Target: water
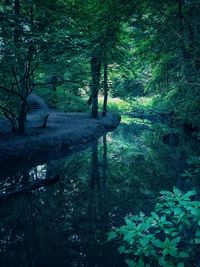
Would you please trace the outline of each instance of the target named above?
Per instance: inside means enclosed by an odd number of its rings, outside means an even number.
[[[191,156],[200,156],[200,150],[198,144],[191,138],[176,130],[172,130],[166,125],[152,125],[148,122],[125,120],[116,131],[109,133],[91,144],[83,151],[28,169],[24,165],[23,169],[10,173],[7,169],[7,175],[3,174],[0,183],[0,193],[9,192],[28,185],[38,180],[52,177],[56,175],[60,176],[59,182],[0,202],[0,267],[21,266],[103,266],[126,266],[122,258],[116,251],[118,244],[107,242],[107,232],[114,227],[123,224],[125,214],[134,214],[141,211],[150,213],[161,190],[171,190],[174,185],[183,190],[187,190],[199,186],[198,179],[192,178],[184,178],[180,175],[188,168],[186,160]]]

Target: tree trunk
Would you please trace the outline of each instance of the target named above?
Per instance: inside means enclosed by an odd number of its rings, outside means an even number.
[[[104,100],[103,105],[102,116],[104,116],[105,117],[107,112],[107,108],[108,92],[108,67],[107,63],[104,63],[104,81],[103,85],[104,89]]]
[[[180,41],[180,47],[182,52],[183,66],[183,73],[187,82],[191,82],[191,77],[190,62],[191,56],[189,51],[187,51],[185,41],[186,41],[185,38],[184,24],[183,7],[183,2],[182,0],[178,0],[178,13],[180,33],[181,36]]]
[[[92,153],[91,170],[91,180],[90,182],[91,188],[93,191],[96,185],[99,189],[100,181],[100,174],[99,165],[98,148],[98,140],[95,140],[93,145],[92,148]]]
[[[92,57],[91,62],[91,66],[92,84],[91,88],[92,98],[92,110],[91,114],[93,118],[97,118],[98,116],[98,94],[100,86],[100,77],[101,65],[101,61],[96,57]]]
[[[107,143],[106,134],[104,134],[103,137],[103,156],[102,171],[102,175],[103,187],[103,191],[105,194],[104,190],[105,191],[106,180],[107,164]]]
[[[44,115],[44,116],[42,124],[42,128],[46,128],[47,127],[47,123],[49,115],[50,114],[48,114]]]
[[[195,25],[192,25],[193,19],[195,15],[194,8],[195,10],[195,5],[193,4],[192,3],[189,9],[188,18],[187,23],[188,21],[188,31],[189,49],[191,57],[191,61],[190,64],[192,76],[191,78],[191,82],[195,82],[197,77],[198,77],[199,67],[199,63],[198,65],[199,60],[197,56],[196,58],[194,51],[195,51],[196,38],[195,37],[195,31],[193,27]]]
[[[51,90],[54,92],[58,91],[57,90],[58,82],[56,73],[55,75],[52,75],[51,78]]]
[[[19,19],[20,13],[20,2],[19,0],[15,0],[14,5],[15,20],[14,29],[14,43],[16,47],[19,45],[20,31],[20,23]]]
[[[24,101],[23,99],[20,107],[20,110],[18,118],[18,127],[17,132],[21,133],[25,133],[25,123],[26,119],[27,107],[25,99]]]

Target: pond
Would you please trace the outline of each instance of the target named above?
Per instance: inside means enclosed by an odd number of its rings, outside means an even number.
[[[193,138],[186,135],[179,129],[175,129],[163,124],[152,124],[148,121],[134,120],[124,118],[117,130],[108,133],[88,146],[86,149],[56,160],[50,160],[44,164],[35,166],[29,169],[25,166],[20,170],[16,168],[16,172],[9,173],[9,169],[3,173],[0,182],[0,192],[5,193],[30,184],[37,181],[59,175],[60,179],[57,183],[26,193],[8,199],[0,202],[0,266],[38,266],[105,266],[126,266],[122,257],[118,254],[116,244],[107,240],[107,234],[111,229],[124,223],[124,215],[129,214],[135,214],[141,211],[149,213],[153,210],[156,200],[161,190],[172,190],[174,185],[184,191],[200,186],[198,180],[193,177],[189,179],[182,175],[188,168],[187,160],[191,157],[200,155],[199,145]]]

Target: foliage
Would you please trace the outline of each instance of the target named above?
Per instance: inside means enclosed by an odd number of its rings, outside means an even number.
[[[69,92],[67,96],[75,95],[82,99],[78,92],[80,88],[91,101],[93,113],[98,114],[98,91],[103,91],[105,96],[110,88],[109,96],[119,97],[130,103],[135,111],[143,109],[142,108],[135,99],[146,96],[155,97],[155,101],[151,108],[173,115],[175,121],[181,124],[188,125],[195,130],[200,129],[199,100],[200,71],[199,52],[200,37],[198,29],[200,25],[199,12],[200,5],[198,1],[189,1],[181,0],[173,1],[163,0],[158,3],[152,0],[142,1],[138,0],[124,1],[118,0],[106,1],[88,0],[83,3],[79,0],[47,1],[32,0],[28,1],[22,0],[12,0],[0,5],[0,38],[1,42],[0,53],[0,65],[1,69],[0,78],[0,102],[1,114],[9,115],[9,119],[18,119],[20,113],[24,115],[19,119],[25,121],[25,116],[28,111],[26,100],[27,95],[41,85],[47,85],[51,87],[52,91],[56,91],[59,86],[70,85],[64,90]],[[118,107],[111,103],[107,110],[122,110],[120,101]],[[65,110],[66,100],[59,99],[62,103],[62,110]],[[73,103],[69,110],[77,110]],[[22,103],[27,107],[18,110]],[[22,93],[18,98],[16,102],[16,93]],[[25,87],[21,81],[21,77],[26,85]],[[6,105],[12,109],[5,110]],[[86,104],[84,110],[88,109]]]
[[[196,191],[194,190],[183,193],[174,186],[173,192],[167,191],[160,191],[161,196],[155,207],[155,211],[148,216],[141,212],[139,215],[130,216],[125,218],[126,224],[110,232],[108,236],[108,240],[113,240],[118,239],[121,245],[118,249],[120,253],[125,255],[127,264],[131,267],[136,266],[180,266],[191,266],[195,261],[200,249],[199,245],[200,243],[200,201],[195,201]]]
[[[200,24],[199,15],[199,1],[186,1],[182,0],[174,1],[167,1],[165,0],[157,2],[150,0],[145,1],[139,1],[135,11],[126,27],[129,34],[126,56],[126,64],[121,64],[117,72],[113,76],[113,83],[117,89],[113,88],[116,96],[128,98],[130,93],[134,93],[136,88],[132,87],[130,92],[126,84],[131,80],[137,81],[143,86],[145,93],[156,97],[155,104],[153,108],[158,109],[164,113],[172,113],[176,122],[190,126],[195,129],[200,128],[199,105],[199,77],[200,72],[199,63],[199,44],[200,36],[197,30]],[[159,95],[159,99],[155,96]],[[124,83],[125,86],[120,86]]]
[[[66,97],[58,96],[56,100],[57,100],[56,106],[57,110],[64,112],[84,112],[88,111],[88,107],[86,101],[87,103],[86,99],[84,99],[78,96],[71,94],[68,93],[64,96]]]
[[[113,81],[113,85],[114,91],[113,89],[112,94],[117,96],[123,99],[125,99],[142,96],[144,95],[144,89],[143,84],[136,80],[132,78],[133,79],[114,79]]]
[[[188,126],[188,128],[195,129],[199,129],[200,125],[199,123],[200,121],[200,113],[198,112],[199,106],[200,97],[198,88],[193,88],[181,87],[183,88],[178,88],[171,90],[165,94],[162,94],[156,97],[153,102],[153,108],[159,110],[164,113],[172,114],[173,120],[180,123],[183,125]]]
[[[47,88],[37,89],[36,92],[44,98],[48,104],[49,107],[57,110],[63,112],[85,112],[89,110],[87,103],[87,99],[78,95],[77,93],[73,92],[73,90],[69,90],[69,87],[62,85],[63,86],[58,86],[56,91],[51,91]]]
[[[198,179],[199,181],[200,173],[200,157],[198,156],[191,156],[187,161],[188,167],[182,175],[184,177],[191,179]]]
[[[107,108],[109,112],[118,112],[122,113],[128,111],[132,110],[131,109],[131,105],[126,101],[119,98],[115,98],[109,97],[108,107]],[[103,99],[101,96],[99,99],[99,105],[100,109],[103,104]]]

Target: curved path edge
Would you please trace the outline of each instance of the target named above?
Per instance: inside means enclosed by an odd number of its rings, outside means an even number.
[[[27,133],[24,135],[7,135],[0,138],[0,167],[6,168],[12,165],[28,164],[32,161],[39,163],[50,157],[54,159],[54,155],[59,157],[58,155],[65,151],[66,153],[80,148],[98,138],[107,132],[116,129],[120,123],[121,117],[117,114],[109,113],[105,118],[100,115],[98,119],[93,119],[89,114],[83,113],[70,113],[66,114],[57,112],[50,114],[49,120],[47,125],[48,127],[44,129],[39,128],[40,122],[36,119],[31,118],[31,122],[28,122]]]

